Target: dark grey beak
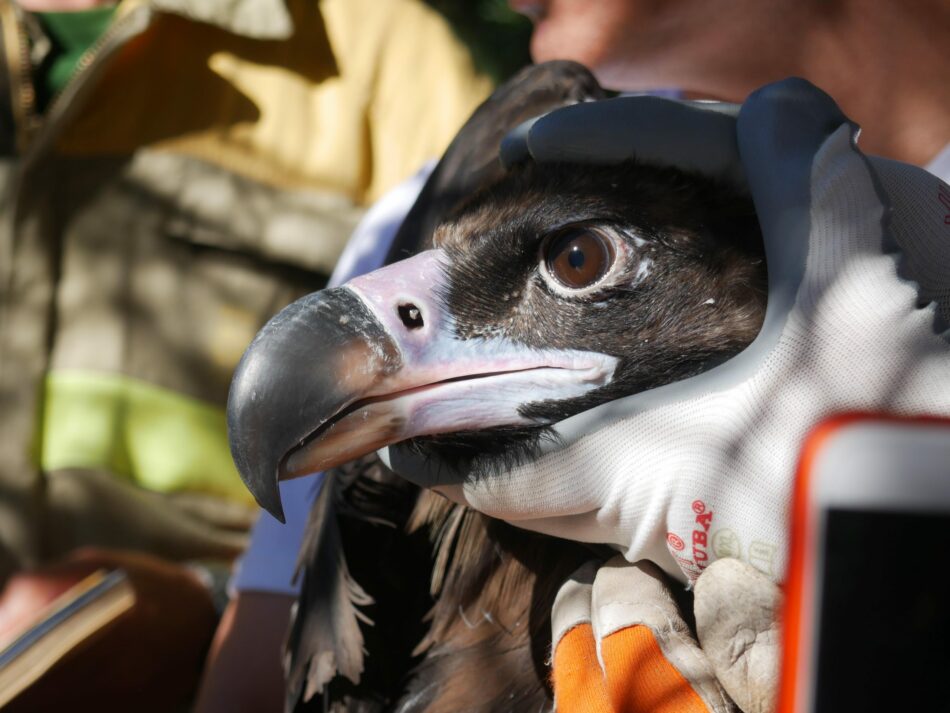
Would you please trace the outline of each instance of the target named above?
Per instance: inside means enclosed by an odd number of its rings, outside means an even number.
[[[264,326],[245,353],[235,372],[229,394],[227,418],[231,452],[242,479],[261,507],[283,523],[284,517],[278,484],[286,455],[300,447],[325,422],[398,366],[399,358],[392,341],[364,304],[349,289],[337,288],[308,295],[285,308]]]

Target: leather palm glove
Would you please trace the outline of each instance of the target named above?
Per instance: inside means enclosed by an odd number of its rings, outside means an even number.
[[[744,713],[766,713],[773,710],[778,677],[779,639],[776,615],[782,596],[777,585],[751,566],[732,558],[715,561],[696,581],[694,606],[698,641],[684,619],[670,589],[669,581],[656,566],[646,561],[630,564],[618,556],[599,567],[592,561],[574,573],[557,594],[553,612],[553,685],[558,713],[724,713],[741,709]]]

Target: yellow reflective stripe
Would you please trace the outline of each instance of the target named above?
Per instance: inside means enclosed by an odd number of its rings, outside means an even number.
[[[226,419],[223,409],[126,376],[82,371],[55,371],[46,377],[42,436],[40,454],[41,467],[47,470],[75,467],[104,468],[149,489],[162,492],[199,491],[247,502],[253,500],[240,480],[230,455],[226,433]]]

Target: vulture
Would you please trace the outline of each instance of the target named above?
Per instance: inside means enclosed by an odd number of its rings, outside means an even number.
[[[486,101],[451,144],[395,239],[386,267],[342,286],[309,295],[280,312],[257,336],[236,372],[228,411],[235,462],[261,506],[281,517],[276,480],[326,469],[329,475],[314,506],[299,559],[302,590],[287,641],[287,710],[320,710],[428,712],[549,710],[550,610],[558,587],[584,562],[613,555],[610,547],[571,542],[514,528],[409,483],[391,472],[374,453],[384,445],[403,441],[417,453],[485,478],[500,477],[513,465],[535,457],[552,423],[607,401],[689,377],[733,356],[755,339],[766,304],[766,274],[760,233],[751,200],[734,186],[677,169],[631,160],[612,166],[523,162],[503,168],[497,157],[504,135],[525,120],[561,106],[606,96],[585,68],[561,61],[523,70]]]

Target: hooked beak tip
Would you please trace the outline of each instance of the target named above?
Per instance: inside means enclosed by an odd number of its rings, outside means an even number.
[[[236,370],[229,394],[227,416],[229,442],[233,461],[244,484],[260,506],[281,523],[285,523],[279,485],[279,470],[280,444],[275,448],[274,435],[267,427],[266,413],[256,405],[256,389],[260,380],[255,375],[257,353],[246,354]]]
[[[266,488],[261,492],[257,493],[253,493],[259,505],[263,509],[282,524],[286,524],[286,519],[280,495],[279,487],[276,477],[272,488]]]
[[[232,457],[243,482],[261,508],[282,523],[286,522],[279,485],[279,472],[277,467],[265,467],[264,464],[269,464],[274,462],[272,458],[259,458],[257,464],[250,462],[247,456],[249,450],[254,454],[254,449],[244,449],[232,430],[231,434]]]

